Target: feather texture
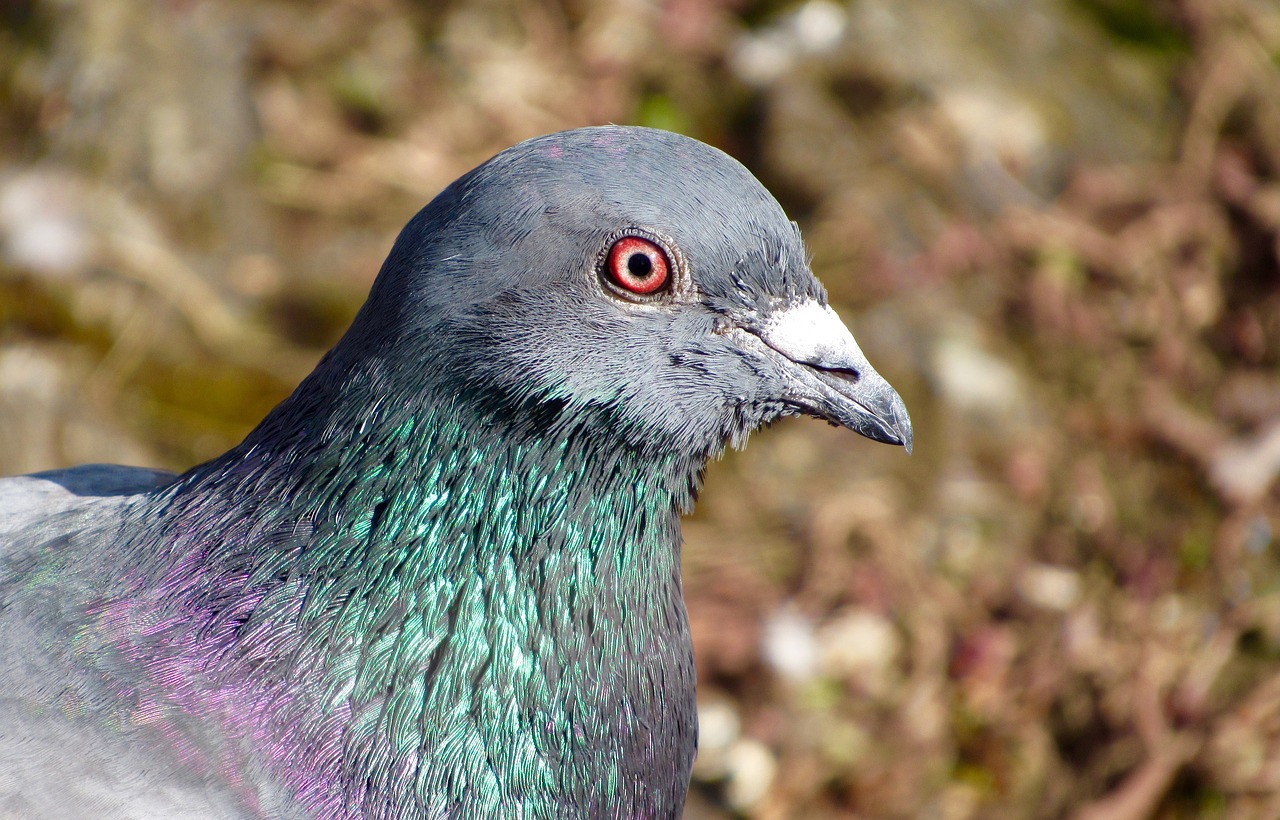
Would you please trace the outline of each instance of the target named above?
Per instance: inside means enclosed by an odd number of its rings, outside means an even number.
[[[0,809],[28,816],[342,818],[372,820],[453,817],[678,817],[696,748],[695,673],[681,586],[679,516],[693,506],[707,460],[778,416],[808,411],[893,443],[911,443],[905,409],[833,317],[836,339],[819,347],[847,376],[834,382],[786,351],[789,343],[812,349],[810,321],[826,295],[805,265],[798,232],[759,183],[730,158],[693,140],[644,129],[600,128],[553,135],[511,149],[455,183],[405,227],[350,331],[290,397],[233,450],[178,477],[137,469],[95,467],[0,481],[0,674]],[[598,267],[613,240],[629,231],[660,238],[675,267],[672,287],[642,301],[623,298],[603,285]]]

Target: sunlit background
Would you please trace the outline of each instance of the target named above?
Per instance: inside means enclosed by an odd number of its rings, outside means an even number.
[[[902,391],[916,423],[915,456],[806,420],[782,422],[712,468],[699,510],[686,524],[686,587],[700,665],[701,749],[687,817],[1042,818],[1280,817],[1280,492],[1280,5],[1271,0],[751,0],[428,2],[401,0],[2,0],[0,21],[0,474],[103,461],[185,468],[230,447],[304,375],[355,313],[399,227],[455,176],[524,137],[596,122],[639,123],[680,131],[724,148],[760,176],[804,229],[816,270],[878,370]]]

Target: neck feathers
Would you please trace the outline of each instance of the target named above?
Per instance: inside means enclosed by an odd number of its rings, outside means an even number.
[[[161,589],[170,612],[180,613],[162,638],[169,658],[153,664],[171,699],[185,709],[221,713],[233,735],[243,734],[275,776],[324,817],[679,815],[694,749],[694,671],[680,583],[678,514],[696,483],[698,469],[615,445],[606,431],[568,422],[554,412],[539,429],[505,430],[497,420],[445,402],[433,410],[380,404],[363,420],[341,423],[298,415],[296,432],[274,416],[236,451],[189,474],[156,503],[165,504]]]

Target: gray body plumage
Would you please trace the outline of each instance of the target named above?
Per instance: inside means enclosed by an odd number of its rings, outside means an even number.
[[[911,428],[901,401],[864,358],[808,269],[797,229],[753,176],[725,155],[693,140],[649,129],[606,127],[550,135],[514,147],[455,182],[405,226],[352,328],[306,380],[235,449],[182,475],[98,466],[0,481],[0,803],[18,816],[351,818],[679,816],[696,745],[693,658],[680,586],[678,517],[693,505],[707,460],[779,416],[807,412],[884,442],[911,445]],[[637,246],[650,256],[616,256]]]
[[[138,701],[120,697],[119,688],[73,657],[70,647],[83,627],[83,616],[70,601],[48,596],[28,598],[10,591],[0,618],[0,770],[0,817],[26,820],[89,817],[99,820],[208,820],[247,817],[241,795],[230,784],[166,751],[171,743],[159,732],[135,725],[130,714],[140,712]],[[173,480],[175,475],[156,470],[105,465],[86,466],[0,480],[0,590],[47,564],[49,550],[73,564],[104,568],[123,557],[116,548],[122,511]],[[308,816],[281,791],[272,796],[264,789],[266,816],[290,820]],[[199,744],[207,729],[188,726],[189,741]]]

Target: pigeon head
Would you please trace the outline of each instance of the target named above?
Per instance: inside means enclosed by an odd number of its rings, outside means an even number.
[[[459,179],[418,214],[402,232],[352,327],[303,384],[236,448],[167,482],[131,474],[152,491],[66,507],[28,521],[17,576],[0,577],[0,636],[33,657],[0,680],[39,707],[17,716],[51,715],[55,730],[30,733],[49,750],[51,794],[66,792],[64,727],[50,692],[112,731],[85,735],[82,770],[123,771],[120,788],[94,778],[52,816],[102,816],[102,795],[182,794],[193,773],[246,812],[212,809],[201,814],[371,820],[438,817],[679,817],[696,747],[696,672],[681,587],[679,514],[691,506],[706,459],[781,415],[809,413],[882,441],[911,447],[911,426],[901,399],[868,363],[808,268],[799,232],[764,188],[737,161],[694,140],[650,129],[603,127],[556,134],[517,145]],[[18,485],[19,523],[34,496]]]
[[[801,413],[818,416],[879,441],[911,447],[911,424],[901,398],[872,367],[827,302],[824,288],[809,270],[798,228],[761,184],[733,158],[698,141],[656,129],[598,126],[536,138],[509,149],[455,182],[404,228],[343,348],[357,359],[408,362],[380,382],[407,397],[426,383],[439,383],[456,395],[470,396],[508,424],[541,429],[603,421],[614,440],[642,450],[683,453],[701,461],[780,416]]]

